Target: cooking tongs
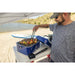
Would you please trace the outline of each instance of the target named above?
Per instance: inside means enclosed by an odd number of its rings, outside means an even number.
[[[34,38],[35,30],[32,32],[31,38]]]

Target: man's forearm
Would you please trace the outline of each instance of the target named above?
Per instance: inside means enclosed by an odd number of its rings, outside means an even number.
[[[43,24],[41,25],[35,25],[34,29],[33,27],[33,32],[35,29],[35,31],[39,28],[48,28],[49,26],[49,24]]]
[[[37,25],[41,28],[48,28],[49,26],[49,24],[43,24],[41,25]]]

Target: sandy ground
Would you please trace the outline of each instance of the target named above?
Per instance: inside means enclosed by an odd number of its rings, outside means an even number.
[[[25,30],[21,31],[9,32],[4,33],[0,33],[0,62],[7,62],[7,63],[9,62],[13,62],[14,64],[15,60],[15,56],[14,52],[13,47],[16,46],[16,42],[20,41],[21,40],[23,39],[21,38],[15,38],[10,35],[15,34],[19,34],[23,35],[21,34],[26,35],[24,34],[29,35],[33,34],[32,33],[32,30]],[[53,33],[47,28],[48,29],[44,28],[40,29],[40,27],[35,34],[36,35],[42,35],[40,36],[51,34]]]

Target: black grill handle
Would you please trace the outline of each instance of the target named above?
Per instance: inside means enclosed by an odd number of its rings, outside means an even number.
[[[43,49],[34,55],[37,55],[47,50],[49,48],[45,48]]]

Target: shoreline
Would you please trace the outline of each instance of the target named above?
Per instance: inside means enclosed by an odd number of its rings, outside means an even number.
[[[7,33],[19,32],[24,31],[33,30],[31,29],[24,29],[26,30],[22,30],[12,31],[0,32],[0,34]]]

